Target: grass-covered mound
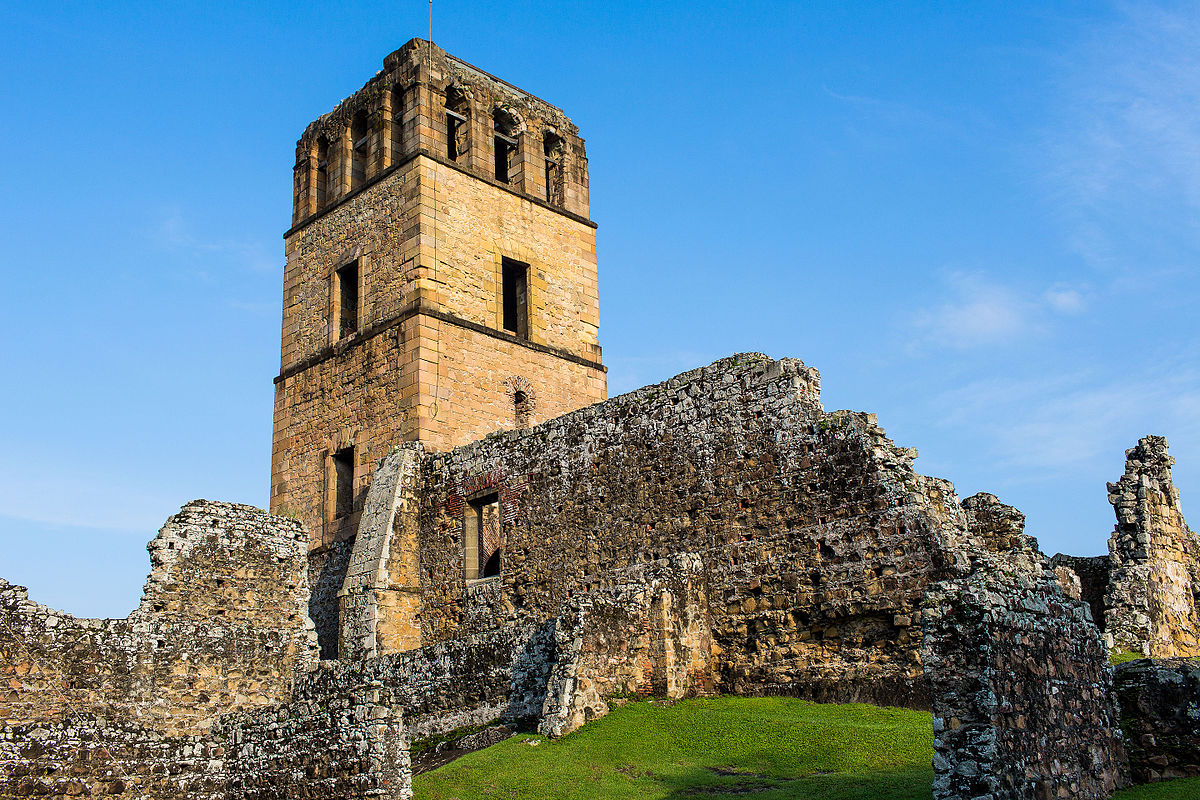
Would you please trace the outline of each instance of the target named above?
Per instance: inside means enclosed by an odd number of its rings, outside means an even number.
[[[521,734],[414,779],[416,800],[473,800],[484,798],[650,800],[662,798],[784,800],[908,800],[930,798],[932,743],[931,716],[927,713],[862,705],[825,705],[784,698],[719,698],[688,700],[669,706],[652,701],[631,703],[555,742],[534,734]],[[1199,779],[1140,787],[1118,794],[1119,800],[1180,800],[1200,797]]]

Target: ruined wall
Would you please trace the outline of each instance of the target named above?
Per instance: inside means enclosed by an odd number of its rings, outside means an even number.
[[[297,690],[305,698],[342,694],[357,686],[369,686],[376,690],[379,704],[404,711],[406,732],[415,739],[498,720],[527,722],[542,715],[548,677],[557,658],[552,622],[538,626],[508,626],[399,653],[385,654],[366,661],[321,662],[320,668],[304,678]]]
[[[821,410],[817,372],[794,360],[776,361],[754,354],[737,356],[548,422],[532,430],[509,432],[423,460],[420,530],[423,594],[419,617],[423,642],[436,642],[509,625],[536,624],[552,618],[565,600],[595,587],[610,571],[684,552],[696,552],[707,566],[718,689],[745,694],[789,694],[827,700],[858,700],[921,706],[927,701],[919,658],[919,600],[958,558],[955,541],[967,539],[965,517],[949,484],[917,476],[910,467],[916,452],[893,446],[871,415]],[[464,580],[463,522],[472,497],[495,492],[501,497],[503,549],[500,577],[474,582]]]
[[[4,726],[0,739],[0,797],[95,797],[168,800],[318,800],[370,796],[407,800],[412,797],[408,745],[399,711],[376,703],[373,690],[360,688],[353,692],[310,697],[250,713],[233,714],[218,719],[206,734],[194,736],[168,736],[119,716],[99,717],[86,713],[69,715],[65,718]]]
[[[1114,688],[1120,708],[1121,726],[1124,732],[1131,776],[1136,784],[1176,778],[1200,776],[1200,661],[1193,659],[1147,659],[1123,663],[1117,666],[1114,678]]]
[[[1049,797],[1107,800],[1123,781],[1123,759],[1106,650],[1084,604],[1064,595],[1054,576],[1035,551],[1010,559],[990,555],[977,560],[973,574],[941,583],[925,599],[923,658],[932,698],[935,741],[933,797],[937,800],[1038,800]]]
[[[1051,567],[1057,570],[1064,569],[1070,570],[1079,584],[1079,598],[1089,605],[1093,620],[1103,635],[1105,622],[1105,608],[1104,604],[1109,582],[1110,564],[1108,556],[1079,557],[1057,554],[1050,561]]]
[[[1105,596],[1105,637],[1111,647],[1152,657],[1200,656],[1200,538],[1187,527],[1179,504],[1179,493],[1173,484],[1170,469],[1175,460],[1167,454],[1167,441],[1162,437],[1146,436],[1127,452],[1125,473],[1117,483],[1108,484],[1109,496],[1118,520],[1109,542],[1110,579]]]
[[[334,798],[369,795],[399,799],[411,797],[407,741],[399,708],[383,704],[372,686],[357,683],[306,694],[318,646],[309,617],[307,534],[297,521],[240,505],[194,500],[169,519],[149,546],[152,568],[141,603],[126,620],[84,620],[29,602],[25,588],[0,583],[0,797],[71,797],[84,795],[190,800]]]
[[[709,692],[715,685],[705,569],[700,556],[688,553],[614,572],[598,587],[569,601],[554,623],[557,659],[549,679],[540,732],[558,738],[609,712],[607,699],[614,696],[647,695],[676,698]]]
[[[296,674],[310,667],[315,655],[315,638],[306,612],[309,598],[305,557],[307,537],[298,522],[242,505],[194,501],[170,518],[149,546],[152,568],[140,606],[125,620],[83,620],[28,601],[26,589],[0,582],[0,719],[10,724],[62,718],[69,705],[74,711],[134,720],[163,733],[187,734],[205,731],[219,714],[280,701],[289,696]]]

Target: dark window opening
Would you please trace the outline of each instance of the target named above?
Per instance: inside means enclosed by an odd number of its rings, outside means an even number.
[[[521,338],[528,338],[528,289],[527,285],[528,265],[505,258],[502,263],[502,291],[503,329]]]
[[[495,176],[497,181],[508,183],[516,178],[516,173],[518,150],[518,128],[516,120],[512,115],[502,109],[496,109],[493,115],[494,123],[494,144]]]
[[[335,519],[345,517],[352,513],[354,502],[353,492],[354,476],[354,450],[352,446],[338,451],[332,456],[334,477],[334,495],[333,502]]]
[[[352,149],[351,164],[351,189],[357,188],[365,184],[369,145],[369,127],[367,115],[361,111],[355,114],[351,126],[351,145]]]
[[[471,580],[496,576],[500,575],[501,557],[501,520],[499,496],[494,494],[469,501],[464,521],[464,559],[466,580]]]
[[[532,415],[532,403],[526,392],[522,390],[516,390],[513,395],[514,405],[514,418],[515,424],[518,429],[526,429],[530,427]]]
[[[393,87],[391,98],[391,112],[392,116],[391,129],[391,164],[398,163],[404,150],[403,139],[403,125],[404,105],[403,90],[399,87]]]
[[[562,205],[564,200],[563,169],[562,165],[563,143],[562,138],[553,133],[547,131],[544,136],[543,144],[545,163],[545,174],[546,198],[548,202],[558,205]]]
[[[358,330],[359,283],[358,264],[357,260],[335,271],[339,309],[338,313],[339,321],[339,338],[344,338]]]
[[[328,175],[329,141],[322,136],[317,142],[317,165],[315,183],[316,209],[324,208],[327,200]]]
[[[447,92],[446,105],[447,155],[450,160],[457,161],[467,154],[469,147],[468,107],[466,98],[460,90],[453,88]]]

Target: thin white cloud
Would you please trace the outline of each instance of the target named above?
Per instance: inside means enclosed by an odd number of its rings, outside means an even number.
[[[1087,308],[1083,289],[1057,283],[1040,293],[1023,291],[997,282],[978,272],[951,272],[946,275],[941,298],[912,316],[912,326],[915,336],[909,349],[936,348],[964,350],[987,346],[1006,345],[1046,329],[1052,312],[1060,314],[1079,314]]]
[[[1091,31],[1080,45],[1064,53],[1061,93],[1054,105],[1059,109],[1040,149],[1049,186],[1064,226],[1068,244],[1092,265],[1117,272],[1145,264],[1147,255],[1174,262],[1194,256],[1200,245],[1200,47],[1200,8],[1188,4],[1172,10],[1148,3],[1120,5],[1117,20]]]
[[[979,381],[943,394],[934,405],[942,426],[967,430],[985,442],[986,456],[1012,473],[1036,482],[1093,466],[1123,452],[1141,436],[1152,433],[1169,436],[1173,449],[1193,454],[1200,445],[1200,372],[1178,364],[1162,364],[1106,373],[1092,370],[1031,380],[996,379]]]

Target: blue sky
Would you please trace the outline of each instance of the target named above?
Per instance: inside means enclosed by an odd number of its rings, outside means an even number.
[[[962,496],[986,489],[1022,509],[1046,552],[1102,553],[1113,521],[1104,486],[1121,475],[1124,449],[1149,432],[1169,437],[1186,513],[1200,486],[1200,371],[1195,310],[1200,296],[1200,12],[1195,5],[1075,3],[861,3],[731,4],[588,2],[453,3],[437,1],[433,38],[449,51],[563,107],[587,137],[601,274],[601,338],[614,395],[740,350],[798,357],[822,370],[825,407],[874,411],[897,444],[919,448],[918,471],[952,479]],[[30,587],[33,598],[80,614],[123,617],[136,603],[149,566],[144,544],[180,504],[198,498],[267,503],[273,377],[277,372],[284,229],[288,227],[294,143],[306,124],[363,84],[401,43],[427,33],[427,3],[2,4],[0,133],[7,146],[0,214],[7,302],[0,318],[0,416],[6,455],[0,466],[0,575]]]

